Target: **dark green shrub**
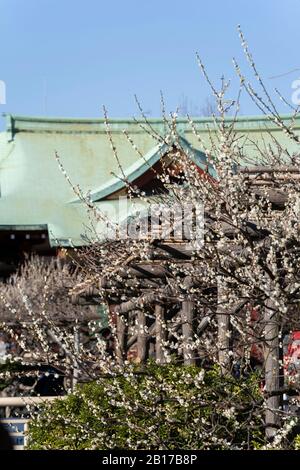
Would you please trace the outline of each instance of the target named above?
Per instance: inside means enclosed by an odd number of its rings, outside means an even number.
[[[29,448],[34,449],[207,449],[250,448],[261,445],[263,435],[262,418],[259,411],[262,398],[257,383],[256,375],[242,380],[222,376],[217,368],[207,372],[198,368],[172,365],[160,366],[150,364],[142,369],[127,367],[120,373],[78,387],[75,393],[63,399],[45,405],[30,425]]]

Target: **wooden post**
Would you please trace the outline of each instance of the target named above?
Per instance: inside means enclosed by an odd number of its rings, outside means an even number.
[[[78,361],[77,359],[80,352],[80,334],[79,327],[76,325],[73,330],[74,332],[74,351],[73,370],[72,385],[72,389],[74,392],[76,385],[77,385],[80,371],[78,367]]]
[[[265,338],[264,349],[265,375],[265,390],[267,394],[274,392],[279,390],[280,382],[279,346],[279,318],[272,301],[267,300],[264,311],[264,340]],[[265,415],[266,433],[266,437],[270,439],[273,437],[280,425],[280,417],[278,413],[280,405],[280,395],[265,398],[266,410]]]
[[[137,355],[138,361],[142,363],[145,362],[147,354],[147,336],[145,331],[146,323],[146,316],[144,311],[139,309],[136,313],[136,317],[137,337]]]
[[[116,331],[117,335],[116,342],[116,355],[118,363],[122,364],[126,358],[127,348],[127,331],[128,327],[125,315],[121,315],[120,313],[116,314]]]
[[[159,364],[164,364],[166,361],[165,352],[165,348],[163,344],[166,339],[167,335],[165,323],[165,311],[163,306],[156,303],[155,308],[156,331],[156,362]]]
[[[194,302],[190,300],[186,300],[182,302],[182,308],[181,312],[182,318],[182,323],[183,345],[183,349],[184,365],[190,365],[195,364],[195,361],[193,347],[193,320],[194,306]]]
[[[224,281],[219,276],[218,281],[218,304],[217,309],[218,313],[217,317],[218,321],[218,358],[219,364],[221,368],[222,373],[224,374],[230,371],[230,363],[231,363],[229,354],[230,348],[230,317],[228,309],[228,302],[227,304],[228,293],[226,290],[226,285]]]
[[[192,286],[192,280],[191,276],[186,276],[184,283],[185,288],[187,292],[186,299],[182,303],[181,313],[182,327],[183,344],[182,344],[184,363],[186,365],[190,365],[195,364],[194,352],[193,347],[193,339],[194,333],[193,329],[194,311],[194,303],[189,294],[189,290]]]

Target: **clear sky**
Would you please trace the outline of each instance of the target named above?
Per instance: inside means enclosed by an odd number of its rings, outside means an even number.
[[[236,82],[231,59],[234,55],[247,71],[247,66],[243,58],[236,27],[240,23],[249,42],[259,68],[269,88],[279,87],[289,100],[292,92],[291,85],[293,80],[300,79],[299,39],[300,0],[184,0],[126,0],[104,1],[98,0],[0,0],[0,80],[5,81],[7,90],[6,105],[0,105],[0,111],[18,114],[81,117],[102,117],[102,104],[106,105],[111,117],[129,117],[138,114],[133,96],[137,94],[149,116],[155,117],[160,115],[159,92],[163,90],[169,111],[186,101],[191,111],[202,107],[209,94],[208,88],[201,77],[195,59],[195,51],[199,52],[213,80],[218,80],[222,74],[233,79],[232,92],[236,91]],[[241,110],[243,114],[258,114],[257,109],[244,97]],[[299,70],[280,78],[269,78],[299,68]]]

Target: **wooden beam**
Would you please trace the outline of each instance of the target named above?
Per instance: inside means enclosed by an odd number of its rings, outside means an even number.
[[[115,306],[113,310],[117,313],[126,313],[130,311],[139,309],[143,309],[144,306],[154,304],[160,301],[166,301],[175,302],[179,300],[174,294],[169,286],[167,286],[161,291],[153,290],[140,296],[127,301]]]
[[[300,173],[299,167],[298,166],[288,165],[270,165],[266,166],[262,165],[257,165],[250,167],[237,166],[237,172],[240,173],[250,174],[271,173]]]
[[[157,249],[158,248],[164,251],[165,251],[171,255],[176,259],[183,259],[187,260],[191,258],[191,252],[188,254],[184,252],[179,250],[176,246],[176,249],[173,243],[173,245],[165,243],[161,243],[157,245]]]

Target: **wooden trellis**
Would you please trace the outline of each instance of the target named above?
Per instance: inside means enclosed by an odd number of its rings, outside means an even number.
[[[197,335],[201,334],[209,324],[209,316],[199,310],[199,301],[196,306],[195,295],[190,293],[191,287],[199,291],[209,288],[215,293],[215,301],[218,306],[216,314],[218,325],[217,332],[219,351],[218,361],[225,372],[229,367],[229,345],[230,316],[243,309],[246,302],[237,300],[235,305],[229,307],[226,303],[226,282],[220,278],[213,285],[207,286],[201,284],[201,262],[198,268],[188,242],[172,240],[166,241],[157,240],[153,247],[150,261],[131,262],[118,270],[115,278],[101,279],[98,285],[87,291],[78,291],[74,301],[88,302],[92,299],[97,302],[97,293],[101,290],[110,306],[110,310],[116,317],[117,340],[116,345],[116,356],[121,363],[129,354],[131,349],[135,347],[137,360],[143,362],[154,352],[157,363],[163,364],[166,360],[166,343],[170,338],[170,334],[166,326],[167,322],[173,331],[179,331],[183,338],[181,352],[184,364],[196,364],[197,356],[192,345],[195,333],[195,318],[198,322]],[[248,183],[249,191],[257,197],[266,198],[275,212],[284,210],[288,197],[285,185],[300,180],[300,168],[291,166],[269,167],[258,166],[250,168],[237,168]],[[268,401],[268,410],[266,414],[267,430],[271,436],[278,422],[278,417],[274,411],[279,408],[280,394],[272,395],[279,387],[280,364],[279,357],[278,323],[270,313],[275,307],[267,303],[262,318],[266,332],[264,341],[265,361],[265,383],[267,392],[271,395]],[[169,263],[186,273],[183,283],[187,289],[176,297],[167,283]],[[265,237],[267,247],[268,233],[249,220],[245,228],[253,241]],[[232,245],[230,241],[235,233],[231,225],[224,220],[222,226],[228,241],[223,249],[228,252],[232,249],[243,252],[243,246]],[[206,222],[214,224],[214,214],[206,213]],[[151,321],[147,316],[147,309],[151,310]],[[137,325],[136,329],[132,329],[132,324]],[[125,294],[127,301],[121,300]]]

